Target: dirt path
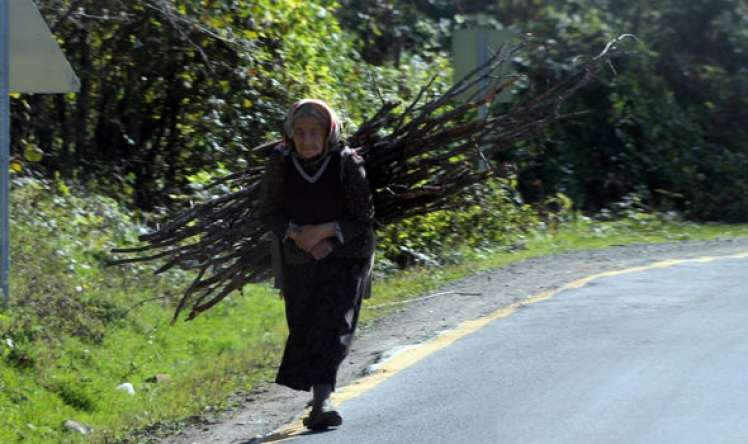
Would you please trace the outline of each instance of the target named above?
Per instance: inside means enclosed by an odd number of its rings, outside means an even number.
[[[698,242],[685,242],[655,245],[635,245],[616,247],[602,250],[567,253],[526,260],[498,270],[487,271],[449,285],[437,291],[453,293],[404,304],[394,313],[370,324],[360,330],[352,352],[341,368],[338,386],[343,386],[371,370],[371,366],[382,360],[393,350],[428,340],[440,331],[454,328],[463,321],[477,318],[546,290],[557,288],[570,281],[601,272],[631,267],[669,259],[727,255],[748,251],[748,238]],[[259,385],[252,393],[244,395],[240,407],[211,418],[201,418],[197,424],[159,442],[176,443],[250,443],[254,437],[268,433],[300,416],[310,394],[292,391],[270,383]],[[375,296],[369,303],[377,304]]]

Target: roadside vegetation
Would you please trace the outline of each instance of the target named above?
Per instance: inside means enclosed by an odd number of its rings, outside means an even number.
[[[71,190],[61,182],[24,179],[14,183],[12,198],[12,273],[10,306],[0,313],[0,442],[110,442],[154,426],[163,433],[230,406],[238,393],[247,393],[257,382],[271,379],[286,335],[282,302],[268,285],[251,285],[196,320],[170,326],[174,299],[189,281],[189,276],[176,272],[154,278],[150,266],[106,267],[108,249],[131,240],[143,230],[113,199]],[[567,207],[541,219],[530,207],[515,200],[511,203],[504,203],[502,212],[493,215],[499,222],[479,226],[484,236],[458,245],[456,238],[484,217],[467,211],[459,215],[439,214],[408,222],[411,239],[387,240],[393,233],[383,233],[373,298],[364,305],[362,317],[364,324],[397,308],[386,304],[426,294],[444,283],[487,269],[546,254],[616,245],[748,236],[748,225],[700,225],[645,211],[633,199],[596,218],[582,216]],[[410,266],[403,270],[393,265],[400,256],[386,252],[397,243],[406,245]],[[495,186],[476,203],[487,205],[487,199],[509,199],[508,190]],[[67,420],[93,429],[87,437],[64,427]],[[441,242],[433,241],[431,231],[442,230]],[[131,383],[134,393],[118,385]]]

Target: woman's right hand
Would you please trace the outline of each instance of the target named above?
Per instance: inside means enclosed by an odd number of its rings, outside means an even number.
[[[325,239],[316,244],[311,250],[310,253],[314,258],[315,260],[319,260],[323,259],[329,255],[333,250],[333,245],[329,240]]]
[[[324,224],[312,225],[307,225],[300,227],[290,228],[287,234],[297,245],[301,249],[311,254],[313,248],[314,248],[321,242],[327,238],[335,235],[335,223],[322,223]]]

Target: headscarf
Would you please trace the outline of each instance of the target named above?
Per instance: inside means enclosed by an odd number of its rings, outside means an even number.
[[[295,120],[300,116],[309,115],[316,118],[324,126],[328,126],[328,130],[326,138],[327,143],[323,154],[338,148],[341,136],[341,127],[339,118],[333,109],[324,101],[317,99],[305,99],[295,102],[290,108],[283,123],[283,135],[287,146],[293,147],[293,128]]]

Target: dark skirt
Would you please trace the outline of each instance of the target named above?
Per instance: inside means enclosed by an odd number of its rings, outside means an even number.
[[[365,289],[368,275],[368,259],[327,258],[320,261],[298,265],[284,265],[284,293],[286,317],[289,333],[281,364],[276,377],[276,383],[298,390],[309,391],[313,385],[330,384],[335,388],[337,371],[350,349],[360,310],[362,295]]]

